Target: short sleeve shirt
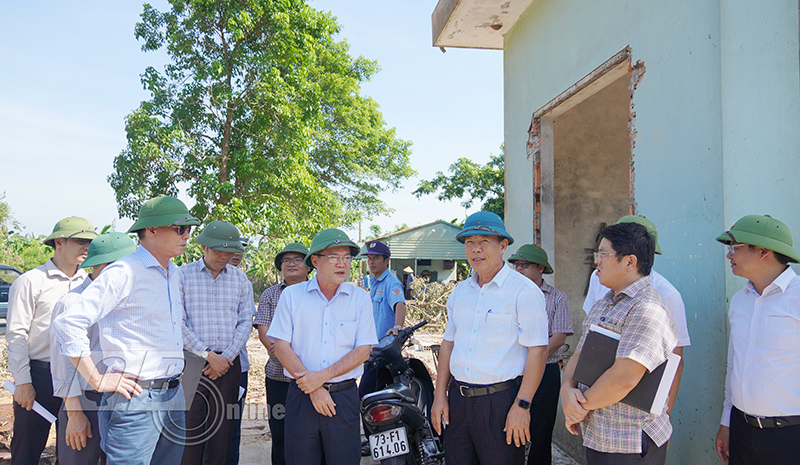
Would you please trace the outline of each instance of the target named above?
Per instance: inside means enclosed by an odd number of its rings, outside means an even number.
[[[642,277],[617,294],[610,291],[596,303],[583,323],[583,334],[577,348],[582,349],[589,327],[594,324],[612,331],[621,335],[615,358],[627,358],[639,363],[650,372],[665,361],[678,342],[678,333],[666,302],[651,286],[649,277]],[[623,403],[619,402],[608,406],[590,411],[581,423],[585,446],[597,451],[609,453],[641,453],[642,430],[660,447],[670,439],[672,428],[666,410],[660,415],[655,415]],[[581,389],[585,391],[588,387],[580,384]]]
[[[405,302],[403,290],[401,282],[392,272],[386,269],[380,277],[374,280],[369,292],[372,299],[373,307],[373,314],[376,326],[377,337],[379,338],[386,334],[388,330],[395,326],[396,304],[401,302]]]
[[[284,279],[281,282],[265,290],[260,297],[258,304],[258,309],[254,321],[254,325],[270,327],[274,316],[281,293],[288,286]],[[279,360],[275,357],[270,356],[265,369],[267,378],[288,383],[290,380],[285,376],[283,367]]]
[[[548,337],[558,333],[573,334],[573,324],[567,297],[563,292],[543,281],[541,288],[546,301],[546,309],[548,317]],[[557,363],[561,357],[559,353],[555,353],[547,358],[546,363]]]

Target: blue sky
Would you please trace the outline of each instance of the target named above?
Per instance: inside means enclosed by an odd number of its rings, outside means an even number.
[[[167,60],[162,52],[143,53],[132,32],[143,6],[137,1],[102,1],[62,2],[31,0],[3,4],[0,16],[0,124],[0,187],[15,216],[28,233],[48,234],[57,220],[70,215],[84,216],[99,227],[118,218],[113,193],[105,178],[113,171],[113,159],[125,146],[124,117],[150,96],[144,92],[138,77],[148,65],[160,68]],[[461,156],[485,163],[491,153],[498,153],[503,137],[502,90],[502,51],[448,49],[446,54],[431,46],[430,16],[437,2],[408,1],[311,0],[312,7],[334,13],[342,27],[341,37],[351,44],[351,54],[377,60],[382,69],[361,91],[378,101],[388,125],[396,128],[398,137],[413,141],[411,165],[420,175],[407,181],[401,191],[384,193],[383,198],[396,212],[363,225],[364,232],[372,222],[386,230],[403,223],[413,226],[438,219],[464,218],[467,213],[457,202],[440,202],[431,196],[419,200],[410,194],[420,179],[428,179]],[[117,230],[126,230],[131,220],[117,220]],[[168,7],[164,0],[150,2],[162,11]]]

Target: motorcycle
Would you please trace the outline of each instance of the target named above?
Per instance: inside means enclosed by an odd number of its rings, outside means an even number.
[[[430,375],[422,362],[415,358],[404,358],[402,352],[403,347],[417,329],[428,323],[424,320],[413,326],[400,330],[396,336],[389,334],[381,338],[378,345],[373,348],[369,360],[364,364],[367,369],[378,369],[379,386],[385,386],[376,392],[365,395],[361,401],[361,414],[369,434],[369,445],[372,458],[383,465],[444,465],[444,451],[442,438],[434,434],[430,421],[430,412],[433,401],[434,386]]]

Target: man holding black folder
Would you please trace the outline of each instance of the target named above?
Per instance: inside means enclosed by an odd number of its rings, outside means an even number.
[[[732,297],[729,310],[730,330],[723,415],[715,443],[719,459],[732,465],[748,464],[793,465],[800,463],[800,449],[796,446],[800,438],[800,278],[787,264],[800,262],[800,255],[794,250],[791,232],[785,224],[769,216],[749,215],[739,220],[716,240],[726,245],[733,274],[749,279],[745,287]]]
[[[602,240],[595,256],[599,281],[611,290],[597,302],[583,323],[583,335],[575,352],[565,370],[561,394],[567,429],[574,434],[583,433],[588,465],[615,464],[665,464],[666,444],[673,430],[665,410],[659,415],[620,402],[640,381],[646,372],[651,372],[665,362],[677,344],[678,333],[666,302],[651,286],[649,276],[654,258],[655,242],[644,226],[636,223],[620,223],[608,227],[601,231]],[[575,382],[573,378],[589,328],[593,324],[620,335],[614,363],[591,387]]]

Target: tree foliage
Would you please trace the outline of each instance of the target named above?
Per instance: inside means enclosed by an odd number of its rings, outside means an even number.
[[[414,174],[409,165],[410,143],[396,138],[394,128],[387,128],[375,101],[360,94],[360,86],[380,69],[375,61],[349,56],[347,42],[334,39],[341,29],[332,15],[314,10],[302,0],[170,0],[172,10],[163,13],[146,4],[134,31],[145,52],[165,49],[171,60],[161,72],[150,66],[142,75],[142,83],[152,96],[126,117],[127,146],[115,160],[115,172],[108,178],[116,194],[120,216],[133,217],[144,200],[158,194],[176,194],[183,186],[196,202],[192,212],[201,218],[224,219],[239,225],[243,232],[271,237],[308,236],[325,227],[347,225],[389,209],[377,196],[384,190],[398,188],[402,180]]]
[[[24,235],[12,229],[22,229],[21,225],[14,219],[4,194],[0,194],[0,264],[12,266],[24,272],[44,264],[53,254],[53,249],[43,244],[44,236],[34,237],[30,235]]]
[[[438,191],[437,198],[441,200],[463,199],[461,205],[465,208],[470,208],[476,200],[482,201],[482,210],[494,212],[502,218],[504,217],[504,199],[505,195],[504,178],[504,151],[501,145],[501,152],[497,155],[491,155],[489,163],[482,165],[467,158],[460,158],[448,167],[449,176],[440,171],[430,180],[422,180],[413,194],[417,197],[434,194]]]

